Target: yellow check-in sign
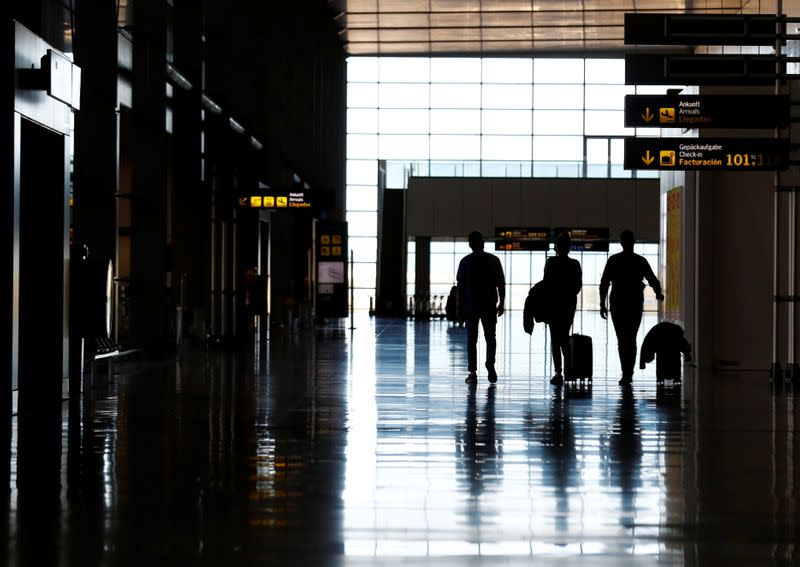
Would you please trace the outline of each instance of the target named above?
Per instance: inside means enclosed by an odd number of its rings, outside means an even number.
[[[264,196],[263,199],[263,207],[268,208],[273,208],[275,205],[275,200],[273,196]]]

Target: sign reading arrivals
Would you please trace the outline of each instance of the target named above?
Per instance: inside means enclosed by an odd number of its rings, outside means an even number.
[[[779,170],[786,169],[789,164],[789,139],[758,138],[754,139],[726,138],[625,138],[624,168],[643,170],[709,170],[734,171]]]
[[[549,251],[550,232],[549,227],[495,227],[495,251]]]
[[[625,127],[694,128],[698,127],[717,128],[783,128],[789,125],[791,108],[789,96],[784,95],[625,95]]]
[[[307,197],[304,192],[288,192],[290,193],[252,195],[238,197],[238,205],[242,207],[270,209],[302,209],[311,208],[312,204]]]

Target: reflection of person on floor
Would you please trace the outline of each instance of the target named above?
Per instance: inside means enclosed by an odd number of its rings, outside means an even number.
[[[562,365],[562,354],[567,357],[568,339],[569,331],[572,325],[576,308],[577,296],[582,286],[582,272],[580,264],[577,260],[568,257],[571,245],[571,238],[565,230],[557,236],[555,244],[556,255],[547,259],[544,270],[544,280],[550,301],[548,326],[550,330],[552,354],[555,372],[550,383],[559,386],[563,384]]]
[[[486,399],[482,416],[478,416],[476,388],[470,388],[468,392],[465,419],[465,426],[463,434],[456,444],[456,453],[461,470],[459,476],[463,476],[469,485],[469,493],[474,496],[482,495],[488,483],[499,483],[502,476],[502,440],[499,436],[496,428],[495,413],[495,388],[489,387],[486,393]]]
[[[485,366],[488,372],[488,381],[494,384],[497,380],[495,366],[497,317],[504,313],[505,281],[502,265],[497,257],[484,251],[484,239],[480,232],[474,231],[468,237],[469,245],[473,252],[461,259],[457,273],[459,319],[466,321],[467,333],[468,375],[465,382],[469,384],[477,384],[477,343],[479,322],[482,324],[486,343],[486,359]]]
[[[626,388],[622,392],[617,411],[615,422],[607,439],[608,455],[606,461],[609,465],[608,475],[611,488],[617,483],[621,496],[620,515],[620,524],[626,527],[634,527],[636,508],[635,501],[637,489],[642,486],[642,447],[641,432],[634,395],[632,389]]]
[[[626,386],[631,384],[637,353],[636,337],[641,323],[644,299],[643,291],[645,287],[643,279],[652,287],[659,302],[664,299],[659,281],[654,274],[647,260],[633,251],[635,240],[633,232],[625,229],[619,236],[623,251],[609,257],[601,278],[600,289],[600,313],[602,318],[606,320],[609,309],[605,306],[610,284],[611,290],[609,301],[612,320],[618,341],[618,350],[622,371],[620,385]]]
[[[574,430],[568,413],[569,405],[561,396],[559,389],[550,406],[550,411],[541,441],[543,453],[542,458],[544,488],[552,488],[556,499],[555,520],[555,527],[558,532],[568,532],[568,515],[569,509],[568,488],[575,486],[579,483]]]

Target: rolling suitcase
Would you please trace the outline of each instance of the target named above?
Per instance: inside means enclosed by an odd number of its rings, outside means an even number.
[[[593,358],[592,353],[592,340],[589,336],[577,334],[572,334],[568,340],[567,356],[565,361],[564,376],[565,380],[585,380],[592,381]]]

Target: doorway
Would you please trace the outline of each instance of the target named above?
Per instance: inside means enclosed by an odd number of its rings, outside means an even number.
[[[12,392],[18,389],[20,410],[30,411],[45,400],[53,400],[59,394],[59,401],[68,390],[68,333],[67,301],[69,294],[67,281],[68,259],[68,172],[64,136],[18,115],[19,133],[19,196],[18,367],[17,376],[12,376]]]

